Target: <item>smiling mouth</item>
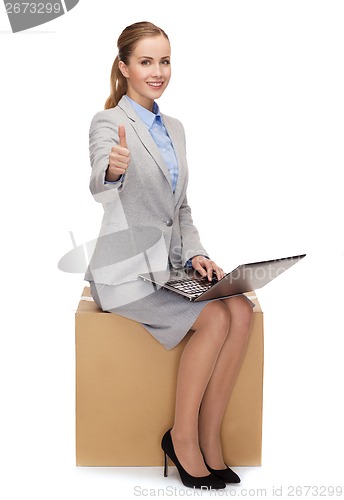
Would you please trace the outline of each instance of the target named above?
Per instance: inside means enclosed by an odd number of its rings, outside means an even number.
[[[150,87],[157,88],[157,89],[162,87],[163,83],[164,82],[147,82],[147,83]]]

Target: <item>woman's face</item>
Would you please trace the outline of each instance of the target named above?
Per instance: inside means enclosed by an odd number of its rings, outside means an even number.
[[[171,76],[170,55],[170,44],[166,37],[162,35],[144,38],[138,42],[129,59],[128,66],[122,61],[119,62],[119,67],[122,73],[127,79],[127,95],[141,105],[150,110],[152,110],[154,100],[158,98],[162,95],[168,84]]]

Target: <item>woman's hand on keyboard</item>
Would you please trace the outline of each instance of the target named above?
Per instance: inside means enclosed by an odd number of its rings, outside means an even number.
[[[209,281],[212,281],[214,272],[218,280],[222,279],[225,274],[223,270],[213,261],[203,256],[195,256],[192,260],[192,264],[193,268],[199,272],[203,277],[207,277]]]

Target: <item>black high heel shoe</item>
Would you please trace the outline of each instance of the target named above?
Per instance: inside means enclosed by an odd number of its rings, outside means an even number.
[[[226,485],[222,480],[215,476],[211,472],[208,476],[194,477],[187,473],[180,463],[175,453],[171,435],[171,429],[169,429],[164,435],[161,442],[161,446],[164,452],[164,476],[167,477],[168,473],[168,461],[167,456],[173,461],[177,468],[182,482],[185,486],[193,488],[198,488],[221,489],[226,487]]]
[[[203,454],[204,461],[206,466],[211,473],[226,483],[240,483],[241,481],[239,476],[232,470],[226,465],[226,469],[214,469],[212,468],[207,464]]]

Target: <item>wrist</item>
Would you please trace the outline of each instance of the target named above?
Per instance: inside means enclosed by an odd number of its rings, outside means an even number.
[[[108,166],[105,175],[105,180],[109,182],[117,182],[121,177],[121,175],[111,174],[111,172],[109,170],[109,164]]]
[[[200,257],[204,258],[209,259],[209,257],[205,255],[197,255],[191,258],[185,263],[185,267],[190,268],[194,267],[193,266],[193,262],[195,258]]]

